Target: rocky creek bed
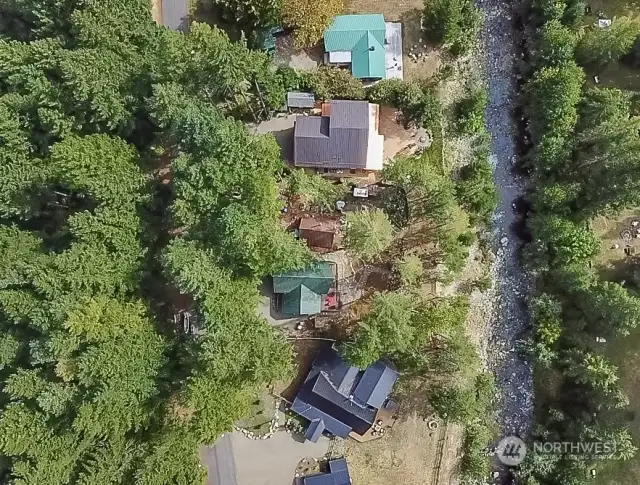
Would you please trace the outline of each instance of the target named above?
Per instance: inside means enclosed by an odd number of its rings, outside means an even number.
[[[496,286],[492,293],[491,311],[488,319],[486,357],[488,366],[495,374],[499,392],[497,419],[502,436],[514,435],[525,436],[529,432],[533,408],[532,364],[523,353],[518,352],[519,342],[530,323],[524,299],[531,289],[532,282],[520,265],[519,256],[520,243],[512,230],[517,224],[516,203],[524,194],[526,181],[514,169],[516,149],[516,127],[512,116],[517,99],[516,68],[518,34],[515,29],[511,3],[506,0],[477,0],[477,6],[484,11],[485,21],[481,37],[481,52],[485,60],[484,69],[489,92],[489,100],[486,113],[488,129],[492,137],[491,161],[494,166],[494,177],[499,197],[498,207],[493,219],[493,243],[496,250],[495,261],[491,271]]]

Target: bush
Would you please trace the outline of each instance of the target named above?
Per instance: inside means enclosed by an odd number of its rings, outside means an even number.
[[[279,66],[276,70],[276,74],[279,78],[285,92],[294,91],[303,91],[309,88],[308,81],[304,75],[296,70],[288,66]]]
[[[407,88],[399,94],[397,102],[399,107],[402,111],[405,118],[412,121],[425,128],[431,128],[440,123],[441,119],[442,109],[441,105],[434,90],[420,87],[417,83],[408,83]]]
[[[468,233],[464,233],[454,238],[447,238],[442,241],[440,245],[444,258],[444,263],[449,273],[448,275],[450,278],[461,272],[466,264],[469,254],[469,249],[467,235]]]
[[[334,182],[317,174],[309,175],[302,169],[294,169],[288,177],[287,195],[291,197],[296,196],[302,197],[308,206],[315,206],[321,211],[330,211],[334,210],[336,201],[345,195],[347,191],[347,185]]]
[[[393,106],[397,107],[399,95],[400,92],[404,91],[409,83],[398,79],[385,79],[380,81],[366,90],[366,97],[370,102]]]
[[[490,276],[489,275],[485,275],[473,281],[471,285],[472,288],[483,292],[486,291],[490,289],[492,284],[492,280]]]
[[[367,89],[366,94],[367,99],[371,102],[395,107],[401,111],[406,124],[414,123],[425,128],[433,127],[441,121],[441,116],[442,108],[434,90],[430,88],[424,87],[415,82],[406,82],[396,79],[390,79],[381,81],[375,85]]]
[[[423,264],[420,258],[416,255],[407,255],[396,264],[396,269],[403,285],[413,287],[418,285],[423,275]]]
[[[581,22],[585,14],[586,0],[566,0],[566,7],[563,13],[561,18],[563,23],[568,26],[578,26]]]
[[[551,66],[556,67],[561,65],[574,59],[574,54],[578,39],[575,32],[562,24],[559,20],[553,20],[546,23],[540,30],[539,36],[535,42],[535,49],[534,64],[537,66]]]
[[[456,183],[456,196],[461,205],[471,213],[472,218],[488,223],[491,215],[496,209],[498,197],[495,185],[493,181],[493,170],[486,156],[479,156],[469,164],[462,168],[460,174],[460,179]]]
[[[324,66],[314,70],[308,71],[304,74],[306,83],[319,99],[346,99],[359,100],[364,99],[365,94],[363,86],[361,81],[353,77],[349,71],[339,68],[333,68]]]
[[[461,463],[462,476],[467,480],[480,480],[488,476],[490,469],[490,462],[485,452],[486,448],[493,440],[493,435],[490,424],[492,417],[494,398],[496,391],[494,379],[490,373],[483,373],[476,376],[474,384],[466,387],[451,387],[437,389],[431,396],[431,402],[440,416],[444,416],[453,421],[465,425],[465,437],[463,445],[464,453]]]
[[[377,257],[391,245],[394,235],[394,229],[387,216],[382,210],[378,209],[359,212],[349,212],[346,217],[346,225],[344,241],[347,248],[357,256],[366,261],[370,261]]]
[[[482,480],[489,476],[491,469],[491,462],[487,459],[486,452],[487,446],[491,444],[493,440],[493,435],[490,428],[485,425],[479,424],[468,425],[465,431],[463,446],[463,455],[461,461],[461,470],[463,478],[467,481]]]
[[[614,21],[610,27],[602,29],[597,27],[591,27],[586,30],[577,47],[576,54],[578,61],[583,65],[597,65],[601,66],[618,61],[625,55],[631,52],[640,31],[640,27],[634,22],[628,19],[620,18]]]
[[[486,88],[475,88],[466,99],[462,100],[458,105],[456,109],[456,118],[459,129],[464,133],[469,134],[476,134],[485,130],[485,111],[488,101],[488,94]]]
[[[460,55],[469,51],[474,44],[482,23],[482,17],[480,11],[474,5],[472,0],[425,0],[425,8],[423,24],[423,28],[428,36],[434,41],[441,43],[448,47],[454,55]]]
[[[322,2],[315,0],[282,0],[282,20],[285,25],[296,29],[294,39],[296,47],[305,47],[312,46],[318,43],[322,37],[324,32],[331,22],[334,17],[342,13],[344,9],[344,0],[326,0]]]
[[[462,386],[441,387],[434,390],[430,397],[431,403],[440,416],[445,417],[450,420],[464,425],[486,419],[490,416],[494,398],[496,392],[495,385],[492,375],[488,373],[484,373],[476,376],[475,380],[472,385]]]

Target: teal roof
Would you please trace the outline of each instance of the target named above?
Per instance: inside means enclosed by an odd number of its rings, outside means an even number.
[[[361,78],[385,78],[385,51],[383,45],[378,42],[371,32],[367,32],[355,46],[352,51],[352,73],[354,77]]]
[[[304,285],[301,285],[292,291],[283,295],[282,301],[281,312],[288,315],[313,315],[321,312],[321,308],[322,296],[312,291]]]
[[[362,38],[367,32],[371,32],[380,44],[384,45],[386,28],[383,14],[368,14],[366,15],[344,15],[336,16],[331,24],[324,33],[324,39],[325,49],[327,52],[338,51],[350,51]]]
[[[343,15],[335,17],[332,23],[324,33],[324,43],[326,52],[343,51],[352,51],[352,74],[358,78],[385,78],[385,42],[386,28],[383,14],[367,14],[365,15]]]
[[[320,295],[327,294],[334,281],[334,276],[331,263],[322,261],[313,263],[308,267],[302,270],[273,275],[273,292],[284,294],[289,293],[303,284],[310,290]]]

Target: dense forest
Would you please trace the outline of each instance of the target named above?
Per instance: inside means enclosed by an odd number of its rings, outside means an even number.
[[[522,94],[530,137],[529,151],[523,158],[525,168],[531,173],[530,210],[528,224],[531,239],[524,252],[527,267],[536,278],[536,291],[529,303],[534,322],[534,335],[529,349],[535,362],[537,409],[533,440],[545,442],[607,442],[614,445],[615,453],[607,459],[628,460],[638,451],[627,426],[629,415],[622,412],[630,402],[619,384],[618,369],[603,351],[603,342],[624,338],[640,325],[640,282],[624,276],[606,277],[597,270],[596,256],[601,252],[601,243],[592,227],[595,217],[617,217],[623,209],[637,208],[640,204],[640,134],[636,100],[633,93],[599,85],[597,76],[586,76],[596,67],[616,62],[625,55],[631,63],[640,28],[622,18],[616,20],[609,30],[592,26],[582,27],[585,4],[580,1],[553,2],[534,0],[526,11],[527,63],[523,63],[524,84]],[[530,485],[581,485],[595,476],[603,462],[557,454],[529,453],[518,474],[519,483]]]
[[[155,25],[147,0],[28,0],[0,3],[0,247],[0,472],[3,481],[18,484],[196,484],[205,476],[197,457],[198,444],[211,442],[248,409],[252,389],[290,373],[291,349],[256,313],[258,279],[264,275],[301,266],[311,258],[307,248],[281,229],[277,219],[281,206],[277,186],[284,168],[273,136],[252,136],[237,119],[283,103],[284,75],[272,67],[267,56],[230,41],[224,32],[203,24],[193,24],[190,36]],[[198,310],[198,335],[177,336],[171,312],[172,298],[191,295]]]

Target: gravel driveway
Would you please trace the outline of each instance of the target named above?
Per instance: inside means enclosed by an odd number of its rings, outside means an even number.
[[[515,152],[514,137],[515,130],[511,115],[516,95],[515,74],[515,35],[510,4],[507,0],[477,0],[477,6],[484,10],[485,20],[482,36],[482,42],[489,92],[489,101],[486,113],[488,128],[492,136],[492,162],[495,168],[494,177],[499,196],[498,208],[494,217],[494,240],[497,250],[493,274],[496,280],[497,292],[496,310],[490,331],[489,360],[496,377],[501,394],[498,405],[497,419],[503,436],[512,435],[526,435],[529,429],[533,407],[532,364],[516,351],[517,341],[530,323],[523,298],[531,289],[531,282],[521,269],[518,258],[518,241],[511,231],[515,218],[513,203],[524,191],[524,180],[513,173],[512,158]]]
[[[283,431],[278,431],[268,440],[252,440],[247,438],[239,432],[228,433],[219,439],[214,446],[203,447],[201,454],[203,463],[208,469],[209,473],[207,485],[289,485],[293,483],[297,465],[304,458],[321,458],[327,453],[330,440],[326,437],[321,437],[317,443],[306,441],[297,440]]]

